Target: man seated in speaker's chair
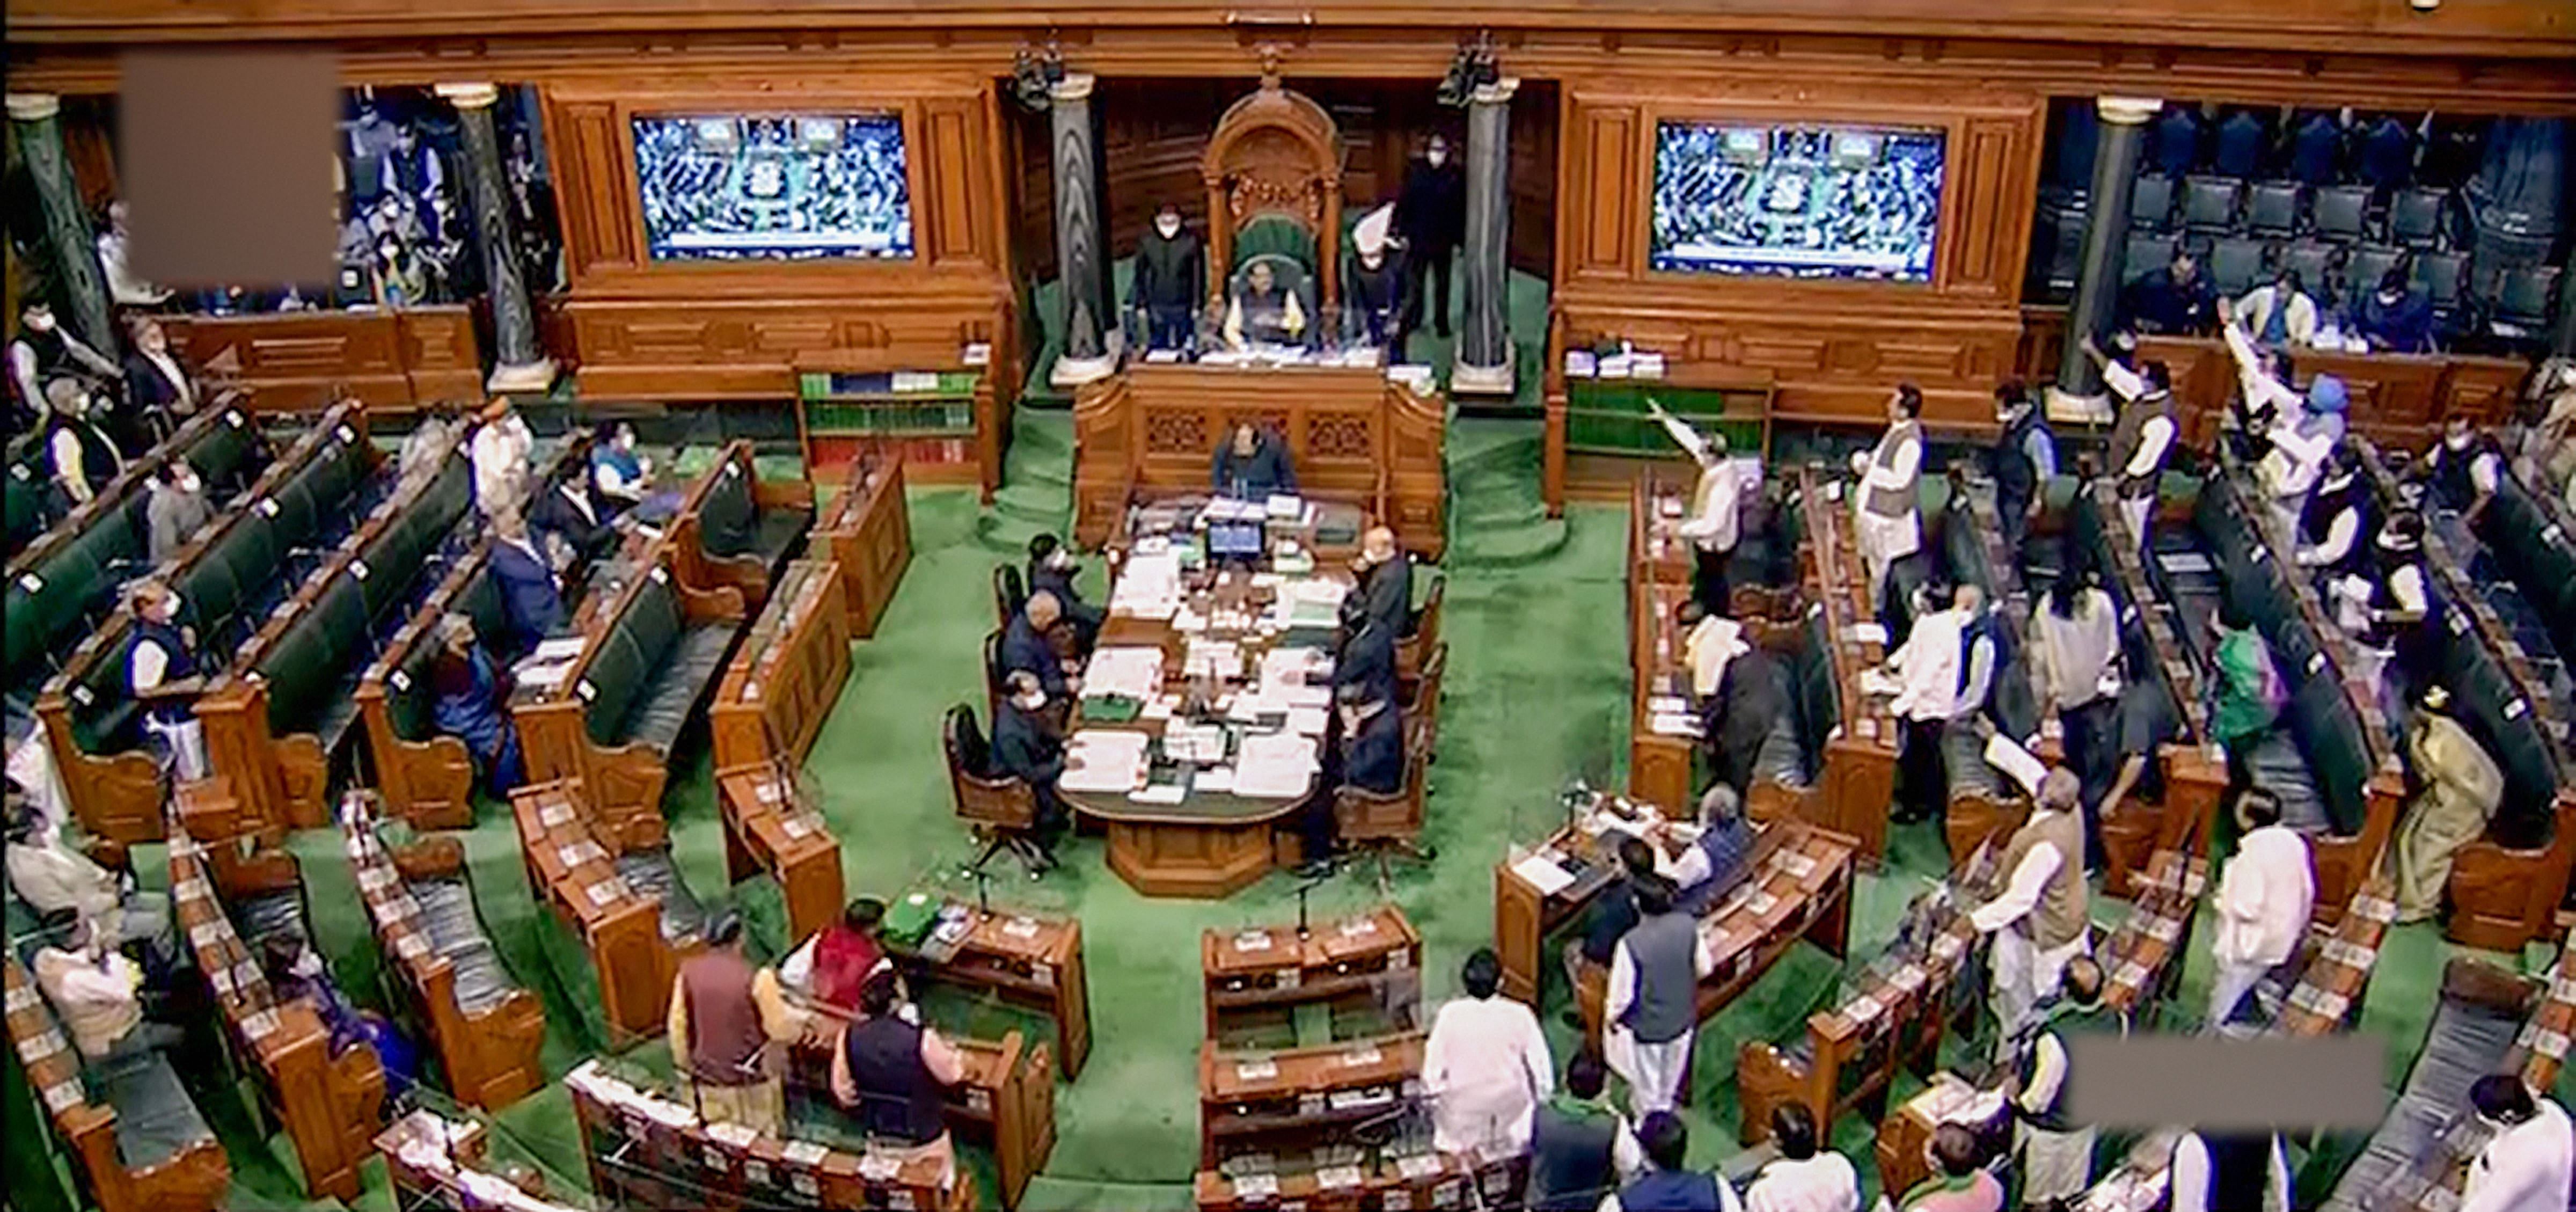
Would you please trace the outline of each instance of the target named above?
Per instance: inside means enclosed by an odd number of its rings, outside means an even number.
[[[1254,259],[1244,270],[1228,304],[1223,325],[1223,335],[1230,349],[1242,351],[1258,346],[1303,347],[1311,334],[1307,312],[1296,287],[1280,281],[1272,257]]]

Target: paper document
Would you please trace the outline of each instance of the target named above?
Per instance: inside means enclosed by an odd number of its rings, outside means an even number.
[[[2037,796],[2047,766],[2025,748],[2000,732],[1989,738],[1984,749],[1984,756],[1988,763],[2010,775],[2033,797]]]
[[[1865,697],[1893,697],[1902,691],[1903,685],[1901,680],[1878,668],[1862,669],[1859,678],[1859,688]]]
[[[1576,878],[1544,851],[1533,853],[1512,866],[1512,872],[1536,889],[1542,897],[1551,896],[1571,886]]]
[[[539,642],[523,663],[551,663],[569,660],[580,655],[584,647],[584,639],[576,636],[549,639]]]
[[[1883,626],[1874,622],[1860,622],[1854,624],[1851,629],[1852,636],[1858,642],[1885,646],[1888,640],[1888,634]]]

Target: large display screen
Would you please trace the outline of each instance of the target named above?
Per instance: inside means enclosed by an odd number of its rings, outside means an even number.
[[[802,259],[836,257],[899,258],[912,256],[914,245],[903,129],[898,114],[840,115],[637,116],[633,120],[634,147],[649,256],[655,260]]]
[[[1945,138],[1939,130],[1802,125],[1764,126],[1663,121],[1659,123],[1653,184],[1650,264],[1655,270],[1797,277],[1929,281],[1931,274],[1942,187]]]

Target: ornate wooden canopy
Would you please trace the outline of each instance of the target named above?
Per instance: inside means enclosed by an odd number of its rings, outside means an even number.
[[[1207,259],[1208,307],[1222,308],[1237,232],[1256,219],[1275,216],[1292,221],[1315,235],[1320,310],[1332,316],[1337,302],[1343,148],[1336,124],[1320,105],[1302,94],[1282,87],[1274,54],[1265,53],[1261,85],[1226,109],[1213,132],[1201,166],[1208,194],[1211,255]]]

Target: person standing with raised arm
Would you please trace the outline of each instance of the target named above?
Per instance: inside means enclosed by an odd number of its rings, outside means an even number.
[[[1678,529],[1679,536],[1691,542],[1694,552],[1694,597],[1706,613],[1730,616],[1728,567],[1738,540],[1744,479],[1728,455],[1728,443],[1722,434],[1704,434],[1665,410],[1659,402],[1648,399],[1650,414],[1700,469],[1689,508]]]

